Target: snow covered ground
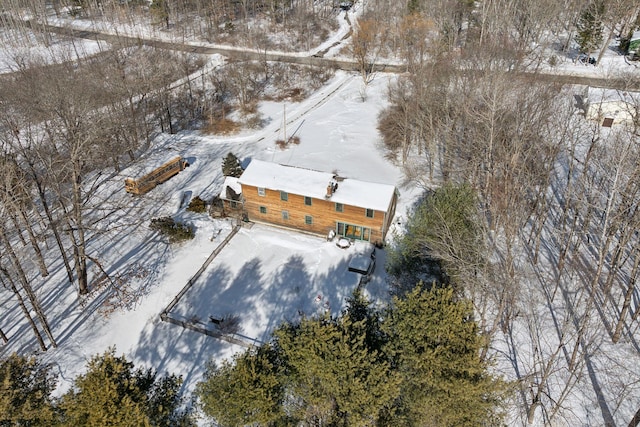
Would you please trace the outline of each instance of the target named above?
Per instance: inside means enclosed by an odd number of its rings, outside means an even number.
[[[90,244],[90,253],[102,260],[112,274],[127,278],[133,297],[123,306],[100,288],[89,300],[79,301],[74,290],[66,284],[61,262],[51,259],[53,274],[38,283],[37,293],[43,303],[59,346],[42,355],[45,362],[52,362],[60,376],[59,393],[66,390],[91,356],[113,346],[136,364],[183,375],[187,392],[201,379],[207,360],[223,360],[244,348],[160,321],[159,315],[231,230],[231,222],[186,212],[179,207],[184,192],[207,199],[219,193],[222,182],[221,161],[231,151],[247,165],[253,158],[330,172],[337,170],[342,176],[396,185],[400,191],[396,219],[401,221],[422,190],[405,181],[399,168],[386,158],[376,126],[378,113],[386,104],[387,85],[394,75],[378,74],[366,88],[358,75],[340,72],[306,101],[286,104],[287,136],[295,132],[301,142],[281,151],[274,142],[284,134],[282,103],[262,102],[258,108],[267,126],[259,131],[246,131],[224,138],[193,132],[159,136],[150,152],[125,171],[111,174],[102,185],[102,199],[127,208]],[[344,250],[322,238],[258,225],[239,231],[175,307],[171,314],[209,324],[209,316],[238,316],[242,335],[262,342],[282,320],[294,320],[303,313],[308,315],[328,310],[337,314],[355,285],[358,277],[347,271],[347,263],[355,247]],[[142,198],[125,194],[122,180],[146,165],[177,155],[187,158],[191,166]],[[12,342],[0,348],[0,357],[15,351],[26,353],[36,349],[35,340],[11,298],[0,301],[0,323]],[[611,48],[599,68],[575,62],[571,56],[559,56],[557,65],[540,64],[551,72],[604,77],[624,72],[638,72],[637,64],[629,64]],[[149,218],[172,214],[196,228],[195,240],[170,247],[147,228]],[[584,401],[566,402],[577,413],[575,420],[601,419],[591,391],[585,386]],[[383,252],[372,280],[366,287],[372,298],[381,301],[388,297]],[[350,28],[340,13],[341,28],[322,45],[297,55],[305,56],[330,48],[326,56],[337,54],[340,41]],[[168,33],[148,33],[138,28],[135,35],[159,37]],[[9,64],[16,54],[3,50],[0,55]],[[73,20],[74,27],[80,28],[89,21]],[[86,41],[86,53],[99,47]],[[523,338],[521,349],[526,352],[528,344]],[[616,393],[611,383],[607,395]]]
[[[246,164],[253,158],[327,171],[339,170],[342,176],[396,185],[401,191],[396,215],[401,218],[420,191],[403,183],[401,171],[385,157],[375,125],[378,113],[385,104],[384,95],[390,76],[380,75],[368,86],[366,102],[362,101],[362,82],[359,76],[339,71],[328,84],[305,101],[287,105],[287,128],[296,129],[301,143],[283,151],[274,144],[282,132],[282,105],[270,102],[261,104],[260,110],[268,125],[258,132],[247,131],[230,137],[220,137],[191,132],[160,136],[148,154],[131,167],[111,176],[103,183],[100,198],[106,203],[126,207],[90,244],[90,253],[99,258],[113,276],[134,277],[128,281],[134,301],[122,307],[117,299],[100,290],[81,305],[73,288],[67,286],[61,262],[52,260],[57,271],[42,281],[37,290],[48,314],[59,347],[43,354],[43,359],[54,364],[60,376],[59,392],[66,390],[91,356],[113,346],[137,364],[184,375],[186,390],[192,390],[201,375],[208,360],[227,358],[244,348],[160,321],[159,315],[231,230],[231,222],[185,211],[179,207],[184,191],[207,199],[219,193],[223,181],[221,159],[231,150]],[[347,271],[348,260],[357,248],[342,249],[320,237],[258,225],[240,231],[222,251],[173,311],[176,316],[197,317],[206,323],[209,316],[233,314],[240,317],[243,335],[263,341],[282,320],[293,320],[302,313],[310,315],[326,310],[338,313],[358,281],[357,275]],[[158,162],[181,154],[192,165],[142,197],[134,197],[124,192],[123,178],[133,175],[147,163]],[[36,349],[35,341],[12,300],[1,301],[0,322],[12,341],[0,349],[0,357],[15,351],[28,352]],[[171,214],[195,227],[196,239],[180,245],[169,246],[147,228],[149,218]],[[365,286],[373,299],[388,299],[383,252],[378,254],[378,266],[372,280]]]
[[[108,43],[82,39],[75,39],[71,40],[51,33],[47,46],[31,34],[28,40],[23,39],[27,36],[19,36],[15,40],[16,34],[5,30],[0,33],[0,39],[3,43],[2,49],[0,49],[0,74],[16,71],[22,67],[27,66],[31,63],[36,63],[49,64],[66,60],[72,60],[89,56],[99,52],[110,48]]]
[[[135,25],[122,22],[104,21],[90,19],[74,18],[67,14],[55,15],[52,9],[47,19],[47,23],[54,26],[67,27],[79,30],[90,30],[114,35],[118,34],[147,39],[151,39],[183,43],[195,46],[223,47],[229,49],[243,51],[248,49],[240,46],[222,45],[193,40],[178,31],[167,30],[163,25],[154,24],[150,21],[145,25],[141,25],[137,21]],[[337,15],[338,29],[319,45],[315,46],[310,46],[308,50],[302,50],[295,52],[286,52],[267,49],[266,53],[273,54],[285,54],[293,56],[305,57],[329,50],[328,54],[331,55],[339,50],[342,41],[351,30],[351,24],[362,12],[362,8],[357,3],[350,11],[340,11]],[[270,34],[270,37],[277,37],[277,34]],[[143,16],[138,19],[143,20]]]
[[[169,314],[175,318],[185,321],[194,320],[204,327],[212,328],[210,317],[220,319],[235,317],[239,320],[240,330],[236,333],[248,342],[266,342],[275,328],[284,321],[296,322],[303,316],[321,315],[326,312],[337,316],[344,307],[345,301],[357,286],[360,275],[346,270],[350,258],[372,246],[367,243],[357,242],[348,248],[343,249],[321,237],[313,236],[263,225],[256,225],[249,229],[243,228],[214,260]],[[371,299],[380,302],[388,300],[385,270],[380,267],[364,289]],[[378,251],[378,262],[384,266],[384,251]]]

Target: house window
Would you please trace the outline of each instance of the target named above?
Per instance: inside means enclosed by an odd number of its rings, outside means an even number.
[[[236,201],[230,201],[230,208],[233,209],[237,209],[238,206]]]
[[[308,215],[306,215],[305,218],[305,224],[308,225],[312,225],[313,223],[313,217]]]
[[[304,199],[304,204],[308,206],[311,206],[312,204],[312,198],[307,196],[305,196]]]
[[[266,193],[265,188],[259,187],[258,188],[258,195],[260,196],[264,196],[262,197],[266,196]]]
[[[338,212],[343,212],[343,204],[341,203],[335,203],[335,211]]]
[[[280,191],[280,197],[282,201],[288,201],[288,193],[283,191]]]
[[[287,211],[283,211],[281,212],[282,216],[282,219],[285,220],[289,220],[289,212]]]
[[[367,218],[373,218],[374,216],[374,210],[372,209],[366,209],[366,213],[365,213]]]
[[[265,206],[261,206],[260,205],[259,210],[261,214],[266,214],[267,212],[267,208]]]
[[[370,228],[355,225],[339,222],[337,222],[336,230],[336,234],[347,238],[354,239],[369,241],[371,237],[371,232]]]

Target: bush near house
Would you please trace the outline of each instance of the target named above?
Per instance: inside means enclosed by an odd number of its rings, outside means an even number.
[[[176,221],[170,217],[161,217],[152,219],[150,224],[150,228],[159,232],[168,238],[171,243],[181,242],[186,240],[193,239],[195,234],[193,230],[188,226],[182,223]]]
[[[192,199],[187,208],[187,211],[198,213],[202,213],[206,212],[207,202],[198,196],[196,196],[196,197]]]

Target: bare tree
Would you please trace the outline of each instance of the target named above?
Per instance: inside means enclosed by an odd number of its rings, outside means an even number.
[[[382,22],[377,20],[364,18],[358,20],[354,33],[351,38],[350,52],[355,60],[365,86],[370,83],[374,75],[374,68],[379,58],[384,45],[387,32],[383,30]]]
[[[4,288],[10,290],[16,298],[19,306],[29,325],[32,330],[40,348],[42,351],[46,351],[47,347],[41,334],[32,316],[30,311],[27,307],[25,302],[8,270],[4,267],[0,266],[0,284]],[[3,332],[2,334],[5,344],[8,340]]]
[[[5,227],[5,224],[0,223],[0,238],[4,247],[4,253],[6,253],[11,263],[12,269],[17,276],[23,290],[26,294],[31,305],[34,311],[53,347],[57,347],[57,344],[49,326],[46,316],[42,308],[40,303],[35,294],[26,273],[23,268],[19,258],[11,244],[10,237]],[[7,274],[5,277],[9,277]]]
[[[48,273],[47,268],[38,239],[27,210],[27,206],[31,205],[31,199],[29,190],[27,186],[29,181],[17,163],[14,157],[9,154],[5,154],[4,158],[0,162],[1,174],[0,201],[7,212],[13,212],[19,217],[20,221],[15,223],[18,234],[21,238],[21,228],[25,227],[32,248],[37,260],[38,266],[43,277],[47,277]]]

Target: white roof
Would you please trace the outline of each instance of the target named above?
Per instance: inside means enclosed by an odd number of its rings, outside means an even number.
[[[239,179],[240,184],[282,191],[289,193],[320,199],[325,199],[327,187],[334,178],[334,174],[291,166],[272,163],[253,159]],[[391,185],[361,181],[347,178],[340,178],[337,189],[328,200],[337,203],[382,211],[387,211],[395,192],[395,187]]]
[[[241,194],[241,186],[238,178],[229,176],[226,176],[223,184],[221,192],[219,196],[222,199],[227,199],[226,189],[229,187],[237,194]]]

